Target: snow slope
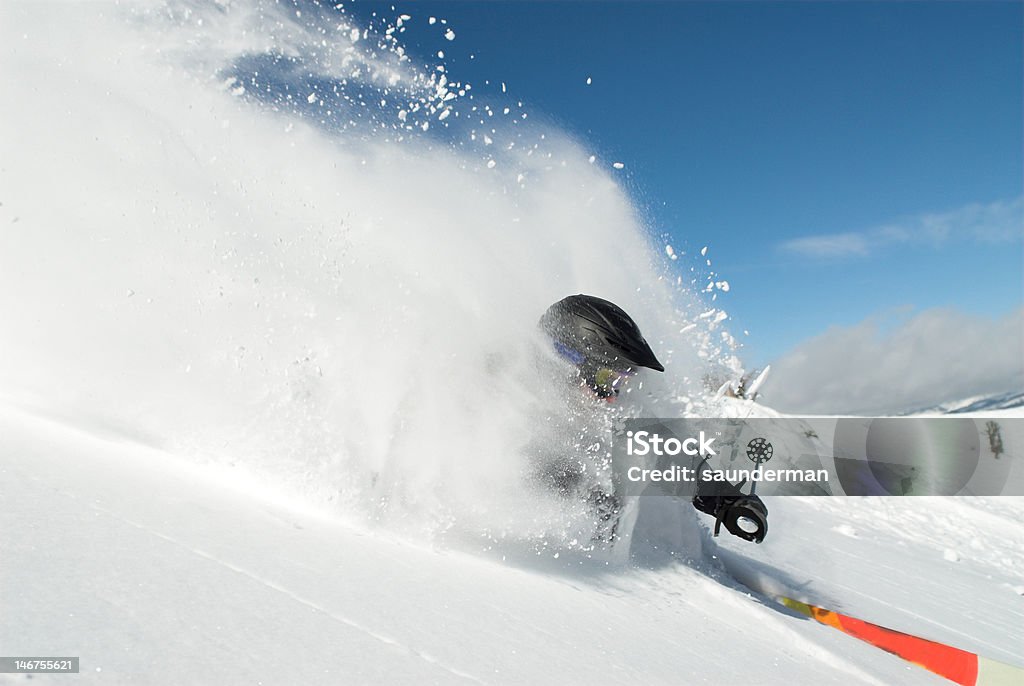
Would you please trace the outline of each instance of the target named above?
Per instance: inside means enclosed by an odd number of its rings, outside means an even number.
[[[130,441],[103,438],[7,407],[0,414],[0,477],[3,483],[0,645],[6,655],[80,655],[80,675],[37,675],[31,683],[608,683],[927,684],[942,680],[866,645],[766,604],[708,566],[671,563],[634,567],[568,556],[477,553],[419,545],[376,531],[362,529],[239,485],[222,472],[195,467]],[[775,536],[760,549],[807,592],[837,593],[847,611],[875,612],[896,624],[925,617],[930,633],[1018,661],[1023,628],[1020,589],[1010,587],[1024,551],[1020,523],[1010,521],[1011,545],[991,535],[991,518],[1020,515],[1019,502],[987,514],[969,504],[952,506],[960,534],[976,533],[988,548],[966,549],[962,563],[943,561],[941,549],[894,536],[869,507],[853,508],[855,535],[834,530],[849,502],[828,500],[832,509],[803,504],[773,507]],[[0,683],[24,683],[24,675],[4,675]]]

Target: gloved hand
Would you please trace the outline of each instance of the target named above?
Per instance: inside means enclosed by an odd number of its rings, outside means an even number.
[[[731,534],[752,542],[761,543],[767,535],[767,508],[759,496],[744,494],[741,490],[743,483],[736,485],[725,482],[704,482],[692,502],[694,508],[716,517],[714,535],[717,536],[723,523]]]

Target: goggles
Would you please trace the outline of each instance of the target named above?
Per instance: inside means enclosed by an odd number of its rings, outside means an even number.
[[[634,375],[633,370],[617,370],[606,367],[602,367],[597,370],[594,377],[594,382],[595,390],[603,397],[610,397],[618,394],[621,387],[629,377]]]

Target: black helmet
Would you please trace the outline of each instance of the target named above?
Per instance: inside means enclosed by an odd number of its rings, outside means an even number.
[[[540,325],[552,339],[558,352],[583,370],[605,367],[623,371],[639,367],[646,367],[661,372],[665,371],[663,365],[659,362],[634,321],[618,306],[606,300],[592,296],[580,294],[567,297],[553,304],[541,318]]]

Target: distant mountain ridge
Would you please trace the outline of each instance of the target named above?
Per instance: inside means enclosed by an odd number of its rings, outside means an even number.
[[[980,412],[992,410],[1003,410],[1024,407],[1024,391],[1016,390],[988,396],[976,396],[913,410],[903,413],[905,415],[912,415],[928,413],[956,414]]]

